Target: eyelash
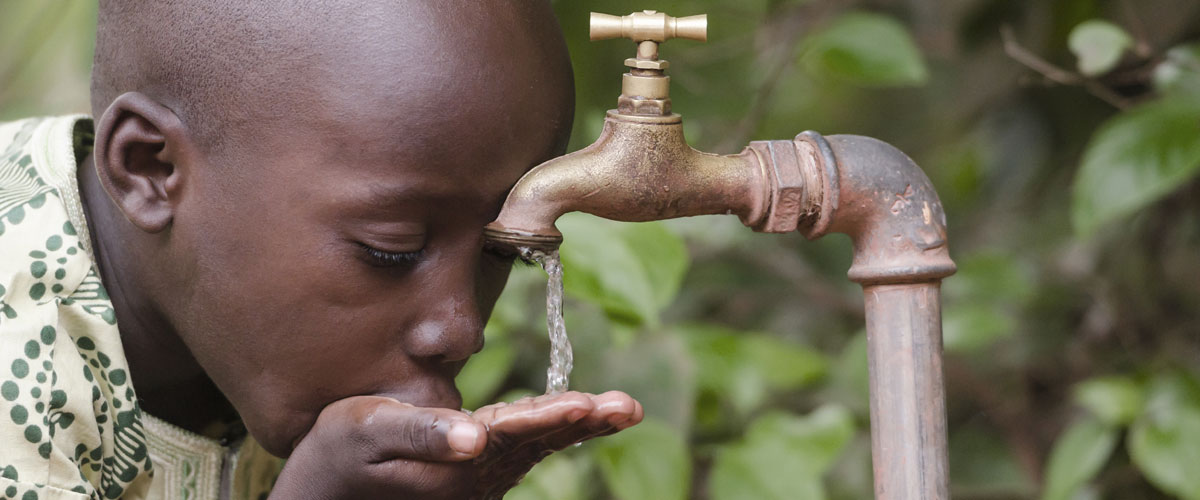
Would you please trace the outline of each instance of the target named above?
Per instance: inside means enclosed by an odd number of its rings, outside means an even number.
[[[413,252],[390,252],[377,249],[362,243],[357,243],[373,262],[373,264],[382,267],[394,267],[413,263],[419,260],[423,253],[423,249]]]

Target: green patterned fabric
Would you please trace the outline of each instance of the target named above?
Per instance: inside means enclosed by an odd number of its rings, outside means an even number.
[[[214,440],[191,434],[151,418],[157,436],[148,436],[130,377],[112,304],[94,266],[86,224],[75,183],[76,161],[89,153],[93,123],[83,115],[0,123],[0,497],[24,500],[51,499],[77,499],[216,498],[219,487],[242,490],[230,499],[264,497],[282,464],[248,440],[235,450],[226,450]],[[254,474],[249,477],[220,477],[225,459]],[[152,473],[152,459],[167,465],[156,480]],[[207,460],[205,469],[194,469],[199,460]]]

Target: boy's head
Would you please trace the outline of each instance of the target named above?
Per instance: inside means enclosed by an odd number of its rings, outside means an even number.
[[[563,151],[572,114],[572,80],[564,43],[547,2],[499,1],[145,1],[101,0],[93,81],[93,112],[98,124],[93,162],[120,222],[95,228],[99,257],[110,289],[131,304],[119,317],[123,331],[143,328],[148,334],[124,341],[149,343],[165,355],[191,357],[233,404],[253,433],[271,453],[286,455],[327,403],[352,395],[379,394],[422,406],[459,406],[452,378],[481,345],[484,322],[508,275],[510,260],[483,251],[482,227],[496,216],[507,192],[525,170]],[[134,366],[133,382],[157,376]]]

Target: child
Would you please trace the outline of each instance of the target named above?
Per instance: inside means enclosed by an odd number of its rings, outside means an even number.
[[[548,4],[531,1],[161,1],[101,0],[91,98],[95,122],[85,117],[34,119],[0,125],[0,491],[8,498],[232,498],[388,498],[498,498],[541,458],[568,445],[637,424],[641,406],[624,393],[565,393],[464,412],[453,379],[471,355],[481,349],[483,325],[507,278],[512,261],[483,251],[482,227],[495,217],[508,189],[530,167],[563,152],[572,113],[572,80],[564,43]]]

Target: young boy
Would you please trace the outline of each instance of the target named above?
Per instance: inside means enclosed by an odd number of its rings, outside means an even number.
[[[0,489],[5,498],[286,498],[498,498],[542,457],[571,444],[640,422],[641,406],[624,393],[556,395],[464,412],[452,380],[481,344],[483,325],[506,280],[512,261],[484,251],[481,228],[495,217],[507,191],[527,168],[563,152],[572,115],[572,80],[564,44],[548,4],[534,1],[163,1],[101,0],[93,78],[93,116],[25,120],[0,125]]]

